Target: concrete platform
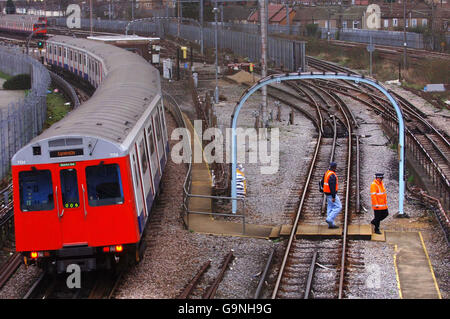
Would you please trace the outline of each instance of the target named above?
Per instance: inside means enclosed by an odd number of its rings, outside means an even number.
[[[372,233],[371,238],[372,241],[376,241],[385,242],[386,240],[386,233],[382,230],[380,230],[381,234],[380,236],[380,234]]]
[[[278,226],[257,225],[251,224],[245,224],[245,230],[242,223],[219,220],[212,217],[214,215],[204,215],[190,214],[189,219],[189,230],[199,233],[213,235],[244,237],[267,239],[276,238],[271,235],[277,232],[273,230]]]
[[[406,299],[442,299],[442,298],[427,251],[424,241],[420,232],[394,232],[386,231],[386,242],[394,245],[395,252],[394,259],[394,265],[396,269],[400,297]]]
[[[361,224],[354,224],[356,225],[351,224],[353,225],[348,225],[347,232],[348,237],[349,236],[350,239],[352,239],[371,240],[373,234],[371,225],[367,224],[359,225]]]
[[[343,236],[343,229],[341,225],[339,228],[333,229],[329,229],[327,225],[317,224],[300,224],[297,229],[296,236],[298,238],[320,239],[327,238],[337,238]],[[373,235],[371,226],[367,224],[362,225],[349,225],[347,229],[347,234],[350,239],[373,240]],[[292,225],[281,225],[279,236],[283,237],[285,236],[289,236],[292,229]],[[380,240],[377,236],[374,240]]]

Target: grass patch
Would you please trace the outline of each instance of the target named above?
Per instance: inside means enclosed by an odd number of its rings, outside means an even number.
[[[45,128],[49,127],[63,118],[71,109],[71,105],[63,105],[67,102],[62,93],[58,92],[53,92],[53,89],[51,93],[47,94],[47,119],[45,124]]]

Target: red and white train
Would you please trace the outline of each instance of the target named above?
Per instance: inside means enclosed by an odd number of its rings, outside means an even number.
[[[35,30],[35,36],[39,37],[39,36],[43,37],[47,35],[47,17],[42,17],[30,15],[8,14],[0,15],[0,31],[18,33],[26,34],[26,35],[30,34]]]
[[[16,250],[22,252],[26,263],[34,262],[50,271],[65,272],[68,265],[76,263],[85,271],[110,267],[119,257],[127,255],[139,259],[142,252],[143,233],[156,195],[168,156],[169,146],[161,90],[159,72],[141,57],[123,49],[90,40],[60,36],[56,36],[47,41],[45,56],[47,63],[65,68],[92,83],[97,89],[91,98],[18,151],[12,159]]]

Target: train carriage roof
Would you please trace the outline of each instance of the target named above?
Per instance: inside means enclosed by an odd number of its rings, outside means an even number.
[[[161,92],[159,72],[140,56],[120,48],[95,41],[63,36],[53,36],[49,42],[66,44],[91,53],[102,60],[105,77],[91,98],[29,143],[34,143],[40,140],[63,136],[83,136],[98,137],[116,144],[124,151],[128,146],[123,144],[128,137],[133,128],[152,102],[160,97]]]

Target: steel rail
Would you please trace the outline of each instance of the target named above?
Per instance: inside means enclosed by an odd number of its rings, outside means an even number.
[[[178,299],[187,299],[189,295],[190,295],[197,284],[201,277],[206,271],[209,267],[211,263],[211,260],[208,260],[208,261],[204,263],[200,270],[197,273],[191,280],[187,286],[177,298]]]
[[[232,260],[234,258],[233,253],[233,251],[230,251],[226,256],[222,265],[221,270],[210,287],[208,289],[203,297],[203,299],[213,299],[220,283],[222,280],[225,272],[229,264]]]
[[[316,162],[318,157],[319,151],[322,141],[323,120],[321,114],[318,104],[314,101],[319,118],[319,120],[321,129],[317,132],[319,132],[317,139],[313,157],[312,158],[308,172],[307,179],[303,190],[301,199],[299,207],[297,211],[293,226],[290,233],[288,242],[276,282],[273,291],[271,299],[275,299],[278,292],[289,255],[290,250],[296,234],[298,223],[305,200],[307,192],[308,187],[311,181]]]
[[[310,269],[308,275],[306,287],[305,292],[304,299],[309,299],[310,294],[312,289],[312,283],[316,266],[316,262],[318,254],[318,251],[315,251],[312,258]]]
[[[338,298],[341,299],[343,298],[343,294],[345,271],[345,265],[347,246],[347,235],[348,227],[350,194],[351,177],[351,173],[352,145],[352,134],[353,136],[352,128],[347,112],[351,113],[347,105],[338,103],[339,108],[343,114],[347,123],[348,137],[347,171],[346,177],[345,206],[344,216],[343,237],[343,244],[341,258],[340,280],[339,283],[339,293]],[[344,105],[346,106],[344,110]]]
[[[12,256],[10,256],[0,270],[0,287],[1,289],[4,285],[11,277],[17,269],[21,264],[22,262],[22,258],[20,253],[19,252],[15,252]]]
[[[271,252],[268,259],[262,274],[255,293],[254,299],[259,299],[260,294],[262,289],[263,284],[267,276],[268,271],[272,262],[275,250],[275,247]]]

